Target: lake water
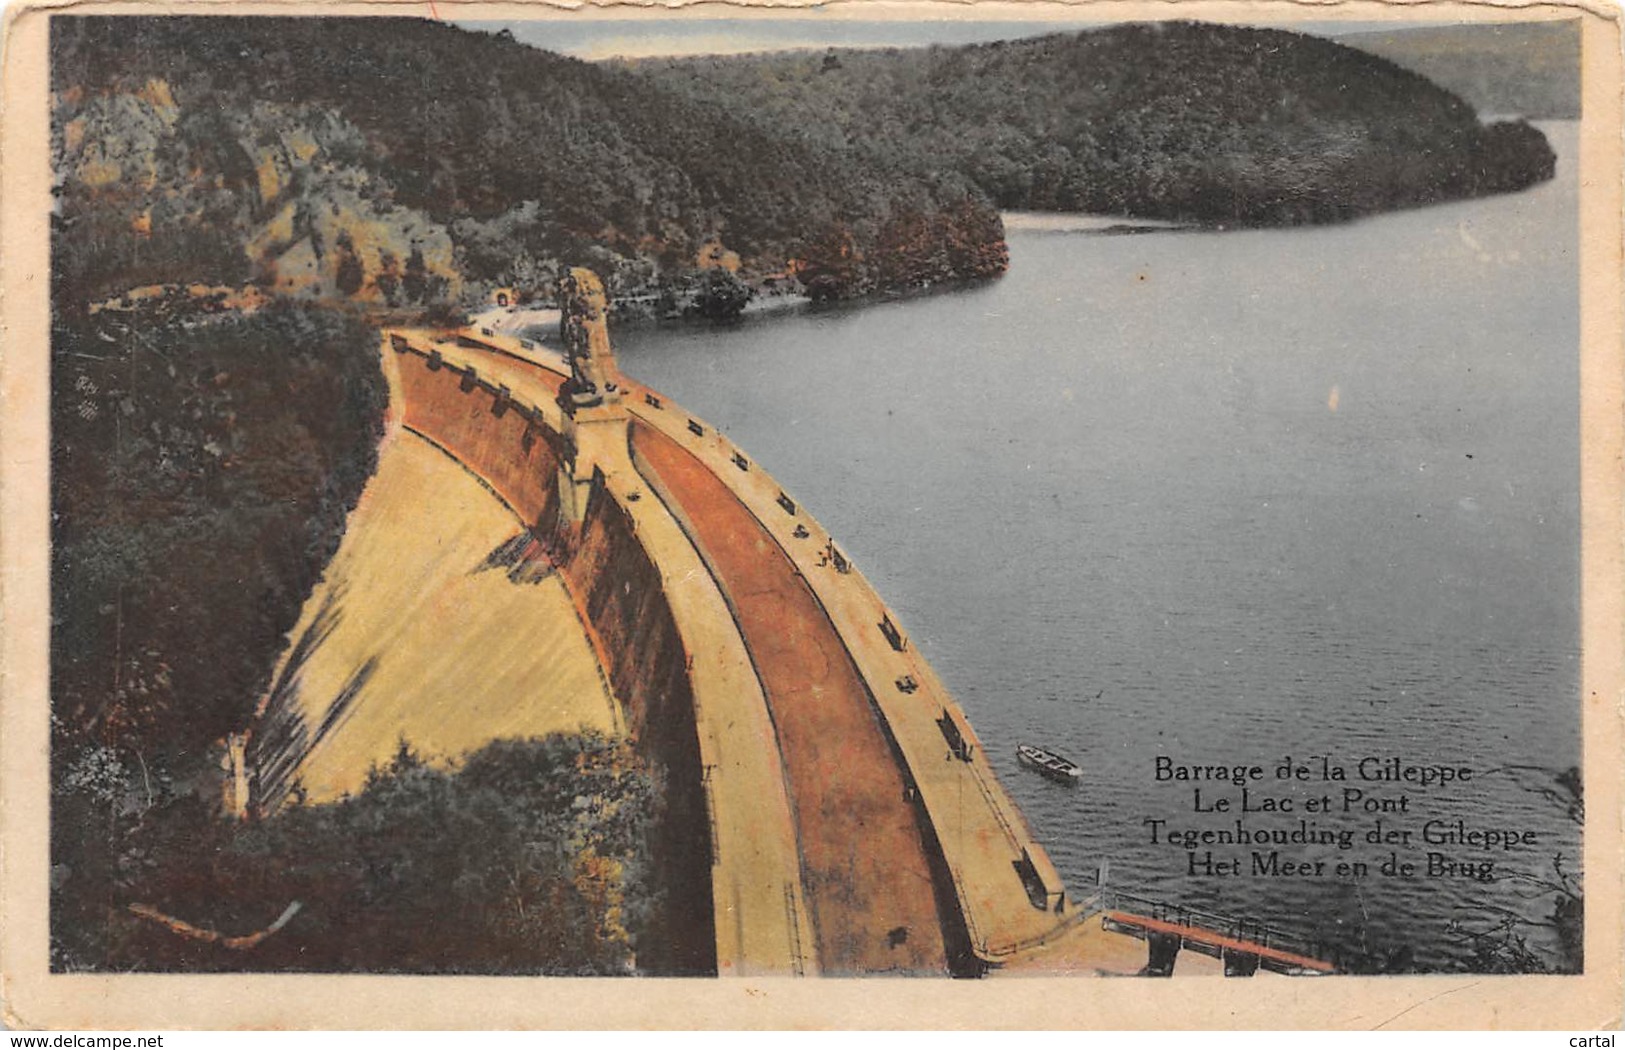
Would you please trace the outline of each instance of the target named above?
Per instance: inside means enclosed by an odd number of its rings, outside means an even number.
[[[1455,967],[1506,909],[1538,922],[1551,905],[1525,877],[1550,879],[1554,854],[1577,868],[1578,830],[1540,789],[1579,760],[1578,348],[1576,125],[1544,125],[1560,157],[1557,179],[1520,194],[1414,210],[1332,227],[1267,231],[1010,234],[1010,274],[984,286],[886,303],[755,316],[736,327],[629,327],[615,332],[623,368],[721,427],[829,528],[889,603],[956,696],[1076,896],[1106,867],[1108,885],[1381,953],[1407,948],[1423,969]],[[1352,830],[1352,847],[1279,845],[1280,858],[1326,864],[1320,876],[1254,875],[1249,846],[1195,844],[1196,855],[1241,859],[1241,874],[1193,874],[1186,848],[1151,839],[1171,829],[1232,829],[1237,813],[1194,812],[1196,784],[1156,779],[1158,755],[1178,764],[1263,766],[1248,799],[1291,799],[1294,813],[1247,813],[1244,829]],[[1360,779],[1364,757],[1471,768],[1474,779],[1445,786]],[[1536,833],[1509,851],[1420,842],[1428,820]],[[1085,767],[1081,788],[1055,786],[1016,765],[1017,742],[1046,744]],[[1429,851],[1453,861],[1494,861],[1490,880],[1425,875]],[[1274,769],[1286,757],[1311,764],[1310,780],[1280,782]],[[1207,783],[1202,800],[1242,804],[1237,786]],[[1384,832],[1410,830],[1410,844],[1365,842],[1380,815]],[[1347,769],[1347,782],[1322,781],[1316,755]],[[1390,854],[1419,868],[1412,878],[1381,873]],[[1337,874],[1337,862],[1369,864],[1366,875]],[[1366,799],[1398,807],[1404,812],[1365,813]],[[1365,793],[1344,813],[1348,787]],[[1549,934],[1523,930],[1544,951]],[[1304,812],[1327,795],[1331,812]]]

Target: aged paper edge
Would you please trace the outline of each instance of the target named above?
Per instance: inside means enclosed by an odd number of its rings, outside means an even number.
[[[1621,67],[1619,8],[1605,0],[1536,4],[1510,2],[1126,0],[892,2],[888,0],[748,0],[736,3],[404,3],[388,0],[316,4],[267,0],[173,3],[36,0],[6,9],[0,149],[0,585],[0,997],[7,1026],[19,1028],[271,1029],[599,1029],[1056,1028],[1599,1029],[1620,1028],[1625,989],[1622,979],[1622,713],[1622,617],[1622,405]],[[50,204],[47,39],[48,13],[216,13],[434,16],[444,18],[571,17],[571,9],[620,18],[772,17],[773,9],[811,7],[837,18],[1040,19],[1089,13],[1100,18],[1487,20],[1581,17],[1584,52],[1581,146],[1582,705],[1584,717],[1586,962],[1581,976],[1448,975],[1284,980],[1028,978],[973,981],[903,980],[450,978],[304,975],[52,975],[47,971],[48,507],[48,213]]]

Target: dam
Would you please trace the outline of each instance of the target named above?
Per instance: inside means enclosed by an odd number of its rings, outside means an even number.
[[[796,499],[713,425],[619,373],[608,338],[606,295],[593,273],[576,269],[560,283],[560,350],[486,328],[385,330],[382,351],[392,399],[377,473],[352,515],[343,544],[306,608],[251,729],[233,742],[227,805],[244,814],[346,796],[404,742],[446,763],[495,738],[587,729],[629,738],[664,774],[669,829],[653,848],[684,924],[654,963],[659,972],[773,975],[1056,973],[1123,974],[1181,972],[1328,971],[1313,955],[1146,902],[1069,891],[993,771],[975,731],[898,620],[835,541]]]

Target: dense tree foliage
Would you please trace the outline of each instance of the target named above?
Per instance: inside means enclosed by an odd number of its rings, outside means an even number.
[[[1518,188],[1552,175],[1554,157],[1539,132],[1524,124],[1484,127],[1463,101],[1392,63],[1324,39],[1277,30],[1175,22],[1136,25],[963,47],[646,60],[631,67],[651,83],[765,128],[785,129],[807,145],[845,153],[898,173],[959,175],[975,184],[1002,208],[1099,212],[1212,223],[1291,223],[1336,220],[1390,208]]]
[[[366,197],[420,213],[451,230],[462,271],[478,288],[500,285],[547,289],[562,266],[584,264],[601,271],[613,292],[651,292],[661,279],[703,271],[700,250],[716,241],[741,256],[745,278],[776,273],[839,222],[871,253],[889,222],[922,222],[937,241],[968,237],[955,223],[970,216],[986,250],[957,256],[955,278],[998,273],[1002,230],[985,199],[961,178],[907,176],[764,128],[721,105],[679,97],[628,74],[438,23],[405,19],[144,18],[55,18],[54,80],[65,123],[99,92],[137,90],[157,80],[167,86],[179,115],[164,148],[186,162],[160,167],[157,176],[186,186],[168,197],[185,200],[192,229],[205,204],[226,216],[245,240],[260,216],[261,141],[291,112],[313,127],[331,163],[356,166]],[[69,204],[88,213],[117,188],[70,185]],[[364,276],[352,262],[337,274],[341,293],[356,294]],[[112,220],[96,228],[116,241],[120,225]],[[153,242],[144,253],[168,256]]]
[[[591,735],[495,742],[450,771],[430,766],[407,746],[354,797],[326,805],[294,806],[262,822],[239,824],[107,748],[86,749],[56,782],[52,809],[58,844],[53,884],[54,960],[57,969],[224,970],[347,972],[616,974],[632,971],[639,934],[660,899],[651,882],[646,838],[661,809],[657,784],[626,743]],[[240,937],[267,930],[295,903],[298,907],[284,925],[252,946],[232,946],[203,936]]]
[[[60,939],[95,937],[105,921],[84,911],[85,902],[111,899],[115,879],[163,858],[151,839],[123,840],[149,827],[154,800],[195,789],[211,799],[220,774],[210,760],[215,741],[246,724],[302,604],[341,536],[345,519],[373,468],[386,395],[374,331],[357,319],[325,310],[279,304],[252,314],[210,311],[181,292],[128,311],[88,313],[58,284],[52,344],[52,626],[51,635],[53,842],[56,882],[79,906],[53,909],[53,934]],[[81,965],[113,963],[80,950],[67,953]],[[166,840],[191,857],[183,837]],[[59,243],[59,261],[78,252]]]
[[[497,285],[546,290],[564,265],[594,266],[616,295],[653,297],[659,287],[694,286],[712,245],[737,253],[747,284],[804,267],[826,296],[886,291],[999,273],[1006,264],[997,207],[1093,211],[1215,223],[1289,223],[1340,219],[1384,209],[1517,188],[1552,174],[1553,156],[1539,132],[1524,124],[1483,126],[1463,101],[1390,62],[1326,40],[1284,31],[1183,23],[1150,24],[963,47],[650,60],[628,68],[587,63],[442,24],[410,19],[62,18],[53,20],[59,131],[109,93],[127,99],[104,124],[141,138],[145,152],[116,142],[94,160],[142,153],[113,186],[98,181],[101,165],[63,175],[62,221],[96,251],[75,259],[134,283],[241,280],[247,244],[262,252],[305,234],[339,295],[421,306],[457,294],[412,240],[365,258],[324,209],[416,216],[451,238],[469,299]],[[161,84],[166,106],[142,108],[127,98]],[[78,279],[88,293],[121,291],[92,272]],[[294,233],[267,234],[290,198]],[[850,242],[850,254],[834,259],[821,249]]]
[[[748,302],[751,292],[748,286],[732,272],[719,267],[707,270],[701,276],[694,306],[697,313],[714,320],[722,320],[737,317]]]
[[[373,468],[386,393],[378,362],[376,336],[364,323],[331,312],[279,305],[254,314],[201,315],[187,302],[176,315],[161,302],[136,314],[81,316],[60,310],[52,344],[53,700],[64,734],[125,749],[194,754],[244,723],[304,600],[338,542],[348,512]]]

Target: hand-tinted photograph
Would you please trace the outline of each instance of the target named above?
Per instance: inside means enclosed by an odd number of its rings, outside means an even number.
[[[50,16],[50,968],[58,974],[171,972],[1008,978],[1580,973],[1583,965],[1580,559],[1580,21],[1235,23],[994,20],[967,8],[950,19],[866,20],[808,9],[736,18],[572,16],[532,19]]]

